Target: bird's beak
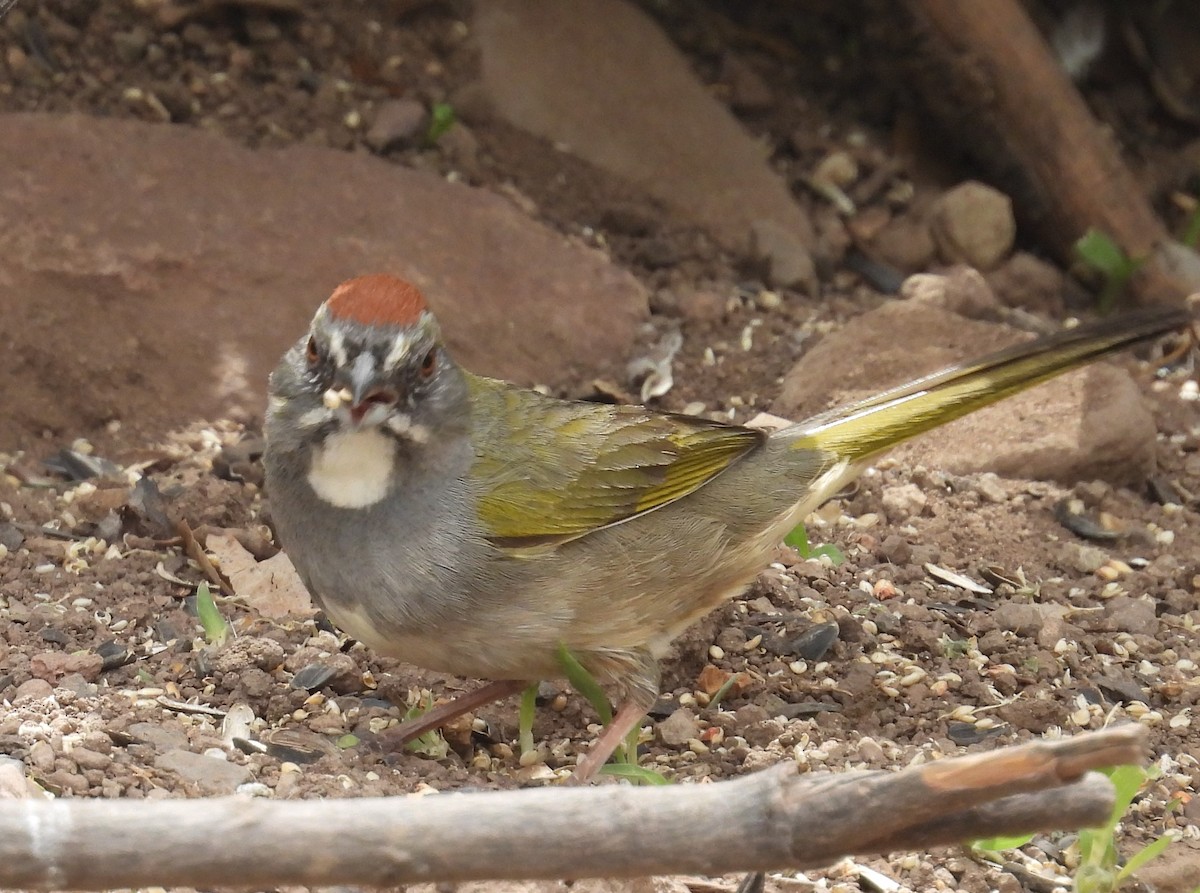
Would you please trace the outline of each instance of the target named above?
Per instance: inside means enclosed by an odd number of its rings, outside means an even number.
[[[351,395],[351,411],[353,415],[356,411],[365,407],[367,398],[377,386],[374,357],[368,353],[364,353],[356,357],[350,368],[347,385]]]
[[[381,385],[377,377],[375,358],[369,353],[363,353],[355,358],[348,371],[346,391],[350,394],[348,412],[351,420],[355,426],[361,425],[367,413],[374,407],[394,402],[393,393]]]

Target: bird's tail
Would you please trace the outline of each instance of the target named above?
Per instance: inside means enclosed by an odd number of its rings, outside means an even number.
[[[953,366],[859,402],[840,407],[779,431],[776,436],[791,440],[790,448],[824,451],[852,464],[881,452],[905,440],[1099,358],[1192,324],[1193,316],[1184,308],[1160,308],[1136,312],[1080,326],[1013,346],[973,361]]]

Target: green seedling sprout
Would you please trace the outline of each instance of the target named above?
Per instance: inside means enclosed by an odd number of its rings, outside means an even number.
[[[1134,877],[1137,871],[1164,852],[1174,838],[1164,834],[1152,841],[1128,859],[1123,866],[1118,866],[1119,854],[1116,843],[1117,827],[1145,782],[1153,777],[1152,773],[1139,766],[1129,764],[1102,770],[1113,784],[1115,793],[1113,809],[1108,820],[1099,827],[1079,830],[1078,839],[1080,861],[1074,876],[1072,888],[1075,893],[1114,893]],[[979,839],[970,844],[971,849],[993,862],[998,852],[1018,848],[1032,842],[1033,834]]]
[[[591,704],[604,725],[611,724],[613,716],[611,706],[606,695],[593,677],[564,644],[558,648],[558,660],[569,683],[578,692]],[[649,784],[669,784],[669,780],[654,771],[637,765],[637,746],[641,730],[636,726],[630,732],[623,746],[614,753],[613,762],[603,766],[600,773]]]
[[[435,760],[444,759],[449,755],[449,746],[439,730],[434,729],[408,742],[404,746],[406,750]],[[419,696],[416,703],[407,709],[403,716],[403,720],[415,719],[423,715],[433,707],[433,698],[431,693],[427,693],[423,701]]]
[[[533,683],[525,689],[522,695],[519,708],[519,748],[522,755],[535,749],[532,731],[532,727],[535,715],[536,701],[538,690],[538,683]]]
[[[1198,203],[1188,216],[1183,229],[1179,237],[1179,241],[1186,246],[1195,250],[1200,246],[1200,203]]]
[[[1083,262],[1100,274],[1104,280],[1098,300],[1098,308],[1103,314],[1111,311],[1125,291],[1131,278],[1143,264],[1144,260],[1130,258],[1120,246],[1108,235],[1095,229],[1089,229],[1074,245],[1075,252]]]
[[[992,861],[994,854],[1007,850],[1017,849],[1030,843],[1034,838],[1034,834],[1024,834],[1020,835],[1000,836],[978,839],[969,844],[970,848]]]
[[[447,103],[435,103],[431,109],[429,126],[426,135],[426,143],[434,146],[438,141],[453,125],[456,121],[456,115],[452,106]]]
[[[210,645],[220,647],[226,642],[231,632],[231,628],[229,624],[221,614],[217,606],[207,583],[202,583],[197,587],[196,598],[196,611],[207,641]]]
[[[815,547],[811,546],[808,537],[806,527],[801,523],[785,537],[784,542],[796,550],[803,560],[816,559],[826,555],[835,567],[846,561],[844,554],[834,544],[825,544]]]
[[[1075,875],[1073,887],[1074,893],[1113,893],[1133,877],[1138,870],[1163,853],[1174,838],[1164,834],[1152,841],[1130,857],[1123,866],[1118,866],[1119,854],[1116,843],[1116,831],[1122,817],[1128,810],[1142,787],[1155,774],[1140,766],[1129,764],[1103,770],[1115,788],[1115,800],[1113,810],[1105,824],[1096,828],[1084,829],[1079,832],[1078,842],[1081,860]]]
[[[711,697],[707,706],[711,709],[716,709],[721,702],[733,687],[737,680],[740,674],[732,673]]]

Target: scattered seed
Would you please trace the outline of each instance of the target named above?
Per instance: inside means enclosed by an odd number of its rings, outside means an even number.
[[[965,576],[933,564],[927,563],[922,566],[930,576],[942,582],[977,594],[988,595],[993,594],[993,589],[976,582]]]

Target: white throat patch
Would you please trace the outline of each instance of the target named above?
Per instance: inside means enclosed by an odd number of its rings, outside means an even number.
[[[337,508],[365,508],[377,503],[387,495],[394,473],[396,445],[393,439],[375,427],[332,434],[313,452],[308,475],[309,484],[321,499]]]

